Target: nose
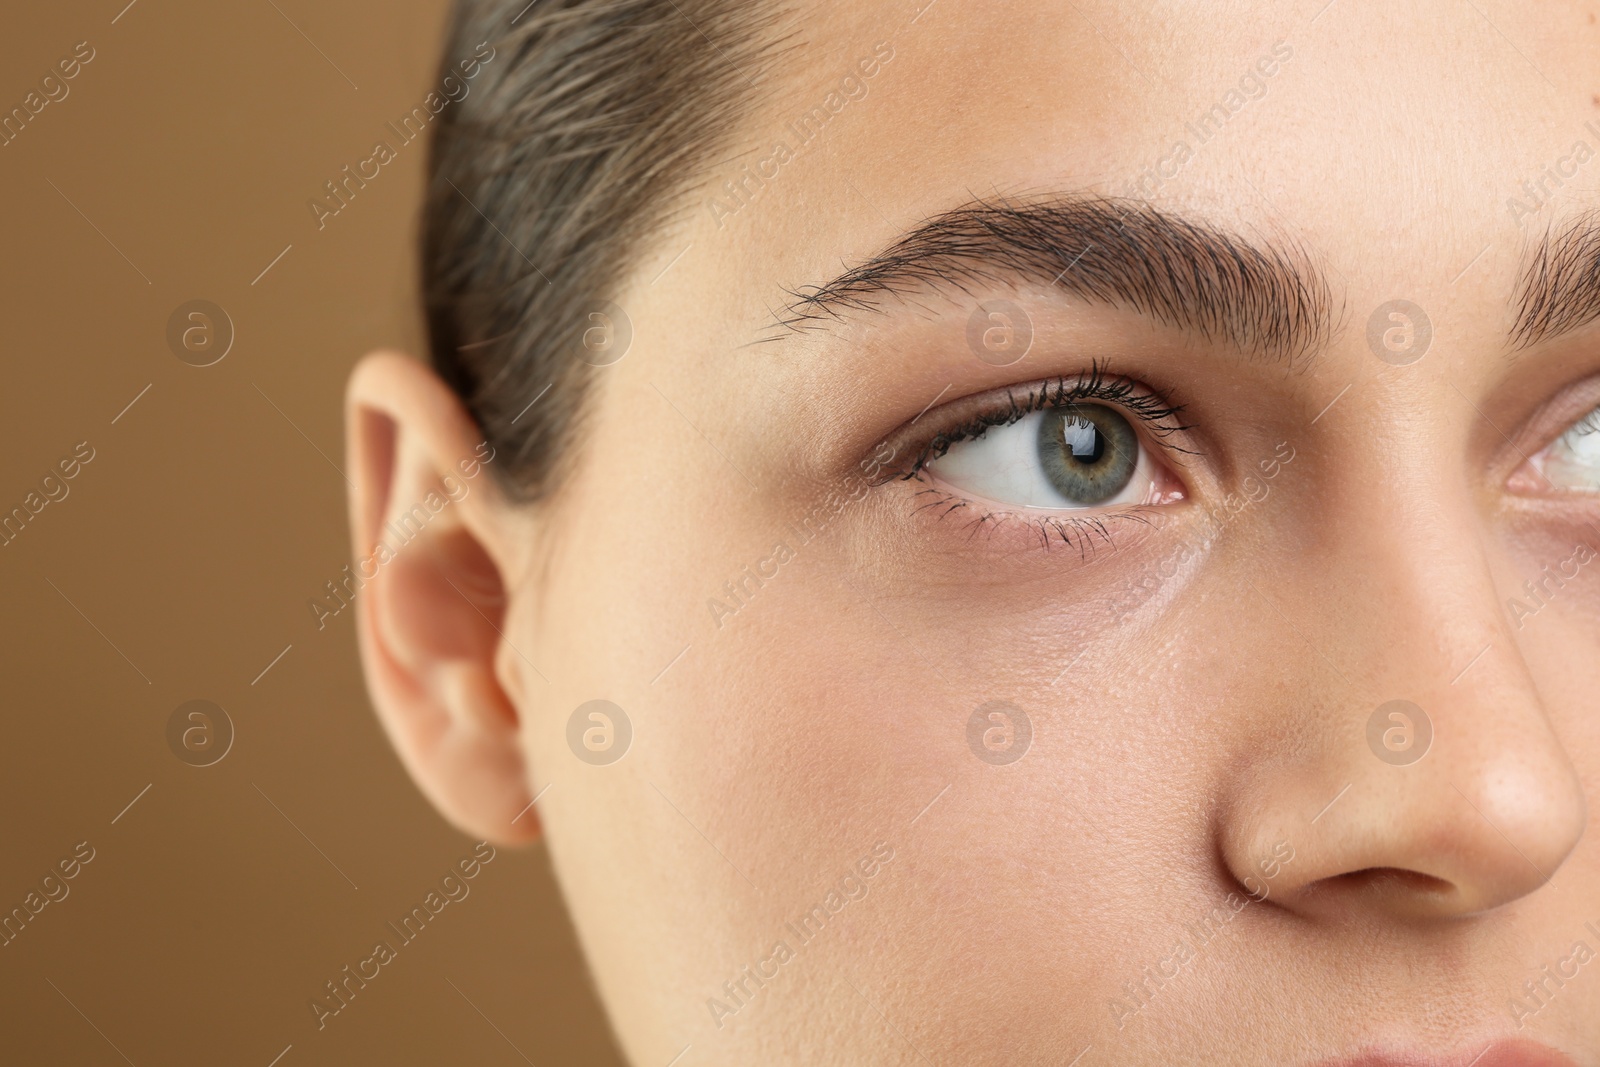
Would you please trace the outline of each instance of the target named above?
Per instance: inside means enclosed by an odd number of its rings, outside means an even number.
[[[1362,913],[1427,920],[1462,917],[1490,911],[1525,897],[1553,878],[1584,832],[1587,808],[1580,780],[1552,724],[1505,616],[1477,534],[1411,536],[1390,526],[1332,569],[1357,578],[1336,596],[1309,587],[1273,606],[1301,637],[1292,670],[1305,676],[1283,690],[1326,695],[1280,710],[1275,741],[1258,734],[1257,754],[1240,754],[1241,771],[1222,818],[1220,847],[1226,867],[1248,892],[1310,917],[1327,920]]]

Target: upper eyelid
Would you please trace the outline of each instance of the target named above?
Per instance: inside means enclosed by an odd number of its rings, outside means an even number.
[[[1600,431],[1600,375],[1592,374],[1577,381],[1566,383],[1521,419],[1516,429],[1510,431],[1510,439],[1497,447],[1488,463],[1498,479],[1509,478],[1525,464],[1543,455],[1574,431],[1582,432],[1586,423],[1595,429],[1586,432]]]
[[[1190,428],[1174,421],[1185,406],[1130,377],[1114,373],[1096,362],[1086,372],[1006,386],[956,399],[923,414],[884,439],[894,455],[911,457],[908,464],[890,472],[889,477],[910,478],[936,457],[935,449],[979,437],[984,429],[1013,424],[1030,413],[1072,403],[1100,403],[1128,414],[1137,424],[1151,428],[1158,444],[1171,451],[1185,453],[1192,451],[1164,439],[1170,434]]]
[[[1600,404],[1578,418],[1558,435],[1558,438],[1577,429],[1583,435],[1600,431]]]

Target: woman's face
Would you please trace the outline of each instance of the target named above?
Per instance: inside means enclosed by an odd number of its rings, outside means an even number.
[[[1591,208],[1600,185],[1600,24],[1584,5],[1302,3],[1212,5],[1139,14],[1112,3],[861,2],[815,5],[790,61],[768,76],[738,142],[595,326],[596,387],[571,476],[555,501],[510,516],[506,535],[540,547],[508,585],[500,666],[541,827],[603,998],[634,1063],[1302,1064],[1370,1055],[1464,1066],[1497,1041],[1531,1038],[1600,1064],[1600,854],[1584,828],[1600,760],[1600,419],[1600,286]],[[1496,1045],[1477,1064],[1545,1063]]]

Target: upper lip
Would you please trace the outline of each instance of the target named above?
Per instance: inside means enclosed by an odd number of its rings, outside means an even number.
[[[1525,1039],[1500,1039],[1492,1042],[1486,1047],[1477,1044],[1466,1051],[1445,1054],[1401,1051],[1372,1051],[1320,1063],[1314,1067],[1580,1067],[1574,1059],[1546,1045]]]

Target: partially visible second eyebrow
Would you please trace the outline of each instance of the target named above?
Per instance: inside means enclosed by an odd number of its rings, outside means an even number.
[[[1333,330],[1333,302],[1326,280],[1300,248],[1257,245],[1202,222],[1163,212],[1142,201],[1086,196],[1023,202],[977,201],[929,219],[862,264],[825,283],[792,291],[793,300],[779,317],[782,325],[798,330],[815,327],[852,311],[880,310],[885,297],[907,294],[929,286],[952,285],[970,294],[975,283],[999,284],[1020,280],[1059,285],[1084,300],[1132,309],[1161,322],[1232,346],[1249,355],[1294,365],[1325,346]]]
[[[1580,328],[1600,318],[1600,211],[1588,211],[1548,230],[1521,272],[1514,302],[1518,312],[1511,334],[1513,349],[1521,349]]]

